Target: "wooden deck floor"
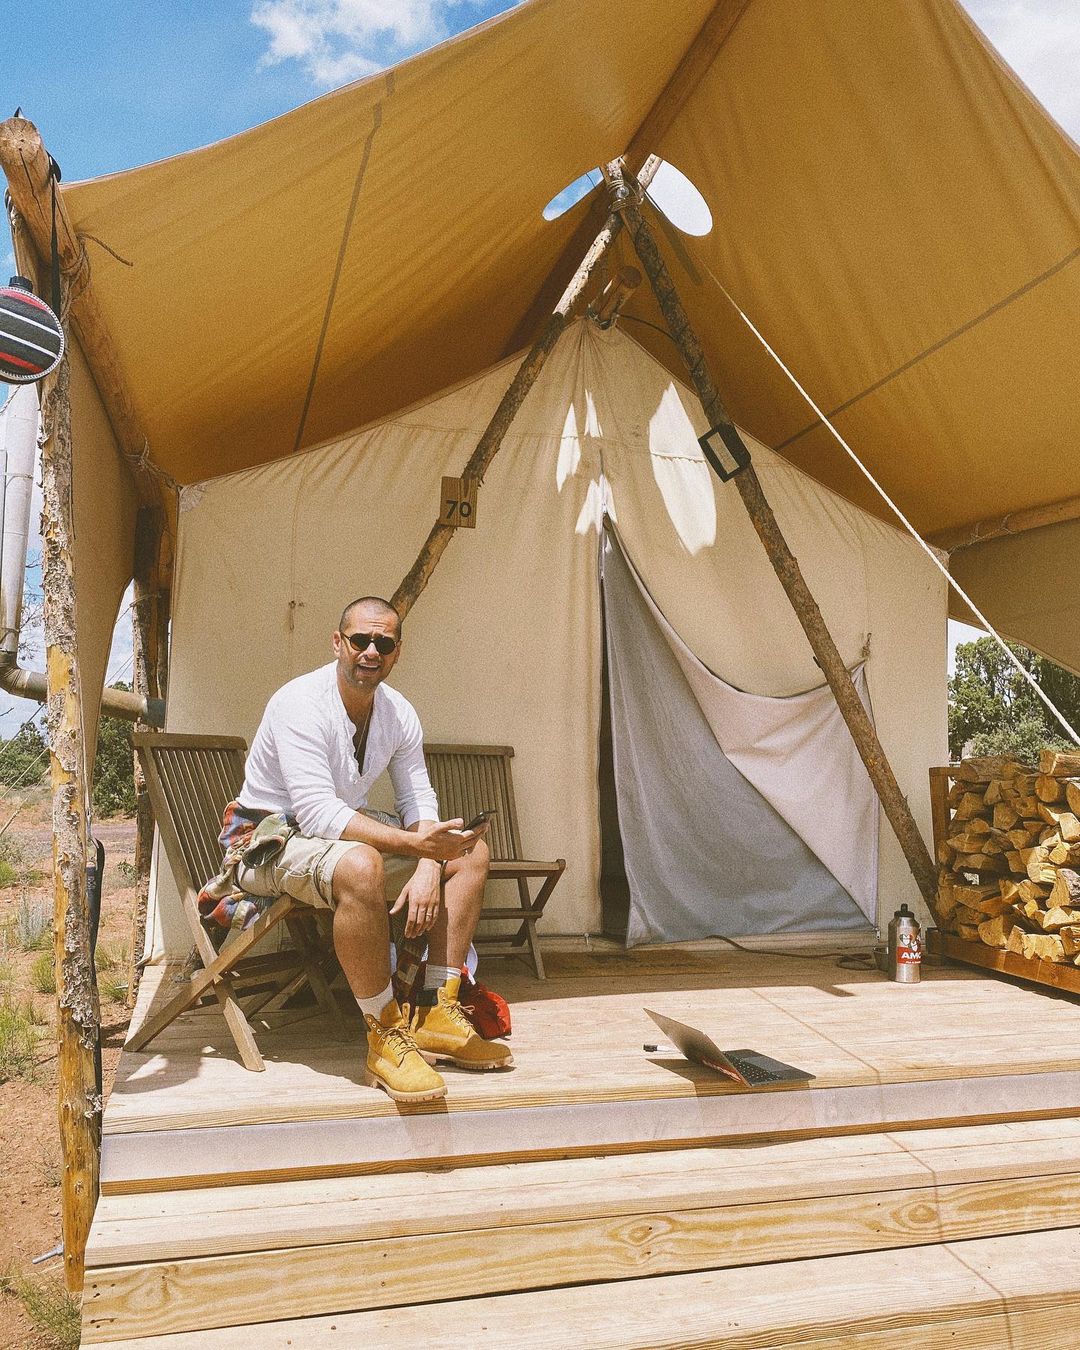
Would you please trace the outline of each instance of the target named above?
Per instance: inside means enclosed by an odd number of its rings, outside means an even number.
[[[732,1092],[715,1074],[682,1061],[644,1053],[642,1046],[660,1038],[644,1007],[699,1025],[723,1046],[751,1046],[814,1072],[817,1089],[962,1077],[1080,1070],[1080,1003],[957,968],[927,967],[919,986],[895,985],[878,974],[840,969],[833,960],[808,961],[781,954],[649,951],[601,956],[553,953],[549,980],[541,984],[511,962],[489,978],[513,1004],[515,1068],[495,1074],[450,1073],[446,1111],[720,1095]],[[182,1018],[143,1054],[123,1056],[104,1125],[107,1135],[198,1126],[398,1115],[400,1110],[380,1091],[360,1085],[360,1024],[351,1040],[329,1040],[317,1017],[295,1019],[258,1035],[268,1069],[259,1075],[240,1066],[216,1012]],[[148,971],[136,1019],[141,1019],[165,977],[161,969]]]
[[[87,1342],[204,1345],[320,1345],[335,1328],[342,1343],[381,1344],[406,1326],[418,1344],[437,1344],[434,1327],[491,1320],[492,1341],[544,1345],[543,1328],[560,1309],[593,1307],[593,1345],[834,1343],[837,1317],[847,1317],[851,1344],[902,1346],[916,1325],[927,1344],[996,1345],[1016,1308],[981,1279],[981,1304],[961,1277],[964,1262],[990,1261],[1004,1288],[1009,1234],[1051,1263],[1075,1248],[1080,1179],[1080,1003],[960,968],[926,967],[922,985],[896,986],[875,973],[842,969],[834,960],[698,949],[551,955],[544,985],[510,963],[489,968],[489,980],[513,1001],[515,1067],[497,1074],[449,1073],[446,1103],[405,1109],[360,1083],[360,1038],[332,1041],[314,1016],[258,1032],[267,1072],[248,1074],[230,1054],[214,1013],[184,1018],[145,1054],[124,1055],[105,1117],[103,1195],[90,1239],[84,1332]],[[709,1072],[642,1048],[658,1037],[644,1006],[701,1026],[723,1046],[760,1049],[817,1074],[810,1087],[749,1093],[726,1087]],[[953,1312],[915,1309],[870,1319],[864,1280],[895,1247],[935,1253],[957,1287]],[[648,1318],[619,1332],[619,1308],[691,1298],[679,1282],[692,1281],[698,1300],[741,1298],[746,1305],[697,1339]],[[1035,1346],[1057,1308],[1075,1304],[1080,1277],[1042,1283],[1015,1327],[1032,1325]],[[760,1293],[778,1281],[808,1298],[811,1311],[779,1303],[768,1317]],[[814,1313],[815,1266],[830,1262],[838,1304]],[[160,971],[146,979],[137,1017],[165,992]]]

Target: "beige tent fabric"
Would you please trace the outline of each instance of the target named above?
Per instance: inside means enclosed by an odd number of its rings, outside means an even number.
[[[697,656],[729,682],[755,693],[789,692],[819,682],[756,540],[747,540],[736,493],[710,480],[694,436],[692,396],[628,336],[580,321],[563,336],[489,471],[479,497],[477,529],[458,532],[409,618],[394,682],[416,705],[430,740],[511,744],[524,847],[532,856],[568,858],[568,869],[547,910],[548,931],[579,933],[599,928],[597,769],[601,657],[598,585],[598,534],[606,501],[652,595]],[[513,361],[404,415],[308,453],[188,488],[181,503],[169,714],[170,730],[253,734],[268,695],[287,679],[324,661],[341,606],[358,593],[390,593],[412,561],[436,513],[441,476],[459,472],[514,370]],[[831,494],[755,443],[755,462],[814,585],[847,660],[856,661],[872,628],[868,676],[883,742],[928,834],[925,767],[945,755],[945,604],[942,586],[910,541]],[[893,840],[883,833],[880,878],[881,914],[917,894]],[[161,885],[155,949],[183,949],[187,939],[173,900]]]
[[[838,422],[924,531],[1080,493],[1080,459],[1066,452],[1080,425],[1074,320],[1080,301],[1080,160],[1073,146],[989,50],[954,0],[724,0],[741,13],[729,38],[658,147],[704,192],[717,225],[707,238],[682,241],[700,284],[672,262],[736,420],[827,484],[876,513],[881,506],[809,415],[707,278],[710,267],[763,328],[825,409],[844,408]],[[479,373],[500,358],[585,207],[550,225],[539,216],[546,199],[583,171],[624,150],[712,8],[711,0],[533,0],[429,53],[217,145],[134,171],[63,188],[74,222],[133,261],[130,270],[95,250],[92,276],[157,461],[185,483],[290,453],[296,440],[354,188],[358,199],[300,444],[324,442]],[[669,341],[635,328],[663,363],[679,368]],[[643,286],[630,312],[656,317]]]
[[[953,0],[895,0],[869,5],[850,0],[752,0],[729,42],[658,149],[703,189],[717,224],[709,237],[683,240],[701,284],[674,263],[676,279],[737,421],[811,474],[874,513],[885,513],[875,495],[813,416],[734,313],[705,270],[711,268],[826,412],[838,409],[835,422],[923,532],[1073,495],[1080,489],[1080,458],[1068,451],[1080,427],[1075,315],[1080,304],[1080,155],[1002,64]],[[663,340],[643,332],[652,351]]]
[[[1080,556],[1080,521],[1068,521],[955,551],[950,557],[950,571],[999,632],[1030,647],[1080,676],[1080,598],[1073,580],[1073,560]],[[953,616],[967,622],[976,622],[965,605],[956,601]]]
[[[677,6],[638,0],[533,0],[500,19],[381,74],[339,90],[230,140],[137,170],[63,189],[76,228],[98,236],[134,265],[128,269],[94,251],[94,289],[107,319],[156,461],[185,483],[293,452],[317,352],[322,358],[300,444],[308,446],[339,436],[484,370],[500,359],[584,209],[549,224],[541,210],[566,184],[624,148],[708,14],[713,0],[684,0]],[[355,190],[357,197],[340,277],[335,272]],[[331,291],[334,303],[324,341],[321,332]]]
[[[86,753],[91,765],[96,744],[100,699],[119,605],[132,574],[134,525],[137,506],[131,475],[118,452],[113,434],[77,340],[69,336],[73,457],[73,567],[75,580],[77,639],[81,668]]]

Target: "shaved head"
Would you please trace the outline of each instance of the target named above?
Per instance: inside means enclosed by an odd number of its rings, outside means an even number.
[[[392,604],[384,598],[375,596],[364,596],[354,600],[345,607],[339,620],[338,631],[344,633],[347,625],[357,609],[364,608],[393,617],[396,624],[397,634],[400,639],[401,632],[401,622],[400,617]]]

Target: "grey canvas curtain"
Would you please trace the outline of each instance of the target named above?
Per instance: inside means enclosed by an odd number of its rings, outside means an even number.
[[[603,588],[617,802],[630,898],[627,944],[687,940],[712,936],[862,928],[869,922],[864,912],[811,847],[723,751],[700,699],[708,700],[710,681],[719,695],[741,695],[699,665],[692,683],[669,638],[611,528],[606,528],[602,545]],[[796,778],[804,769],[813,779],[813,762],[824,752],[848,756],[833,727],[822,723],[818,705],[810,699],[794,720],[802,727],[791,735],[792,707],[777,708],[786,744],[797,747],[783,772]],[[838,828],[861,830],[865,867],[855,866],[861,886],[876,874],[876,811],[868,820],[857,777],[852,776],[854,799],[840,803],[819,834],[827,841]],[[860,843],[839,852],[842,862]],[[872,914],[873,894],[861,897]],[[762,702],[787,706],[789,699]]]

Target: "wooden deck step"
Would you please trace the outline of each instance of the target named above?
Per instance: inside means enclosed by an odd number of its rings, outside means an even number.
[[[778,1262],[811,1263],[821,1258],[1060,1228],[1074,1223],[1080,1201],[1080,1120],[1061,1119],[728,1146],[462,1169],[102,1197],[90,1235],[84,1303],[85,1343],[341,1313],[443,1300],[451,1289],[459,1299],[585,1282],[624,1282],[628,1289],[646,1277]],[[424,1331],[417,1344],[435,1344]]]
[[[471,1345],[536,1350],[664,1350],[668,1347],[724,1346],[725,1350],[907,1350],[916,1345],[922,1350],[1054,1350],[1071,1344],[1080,1308],[1080,1229],[1068,1229],[928,1245],[903,1252],[868,1252],[778,1264],[677,1275],[274,1322],[260,1325],[147,1338],[111,1340],[112,1350],[249,1350],[322,1350],[327,1344],[393,1350],[409,1345],[456,1350],[464,1337]]]

